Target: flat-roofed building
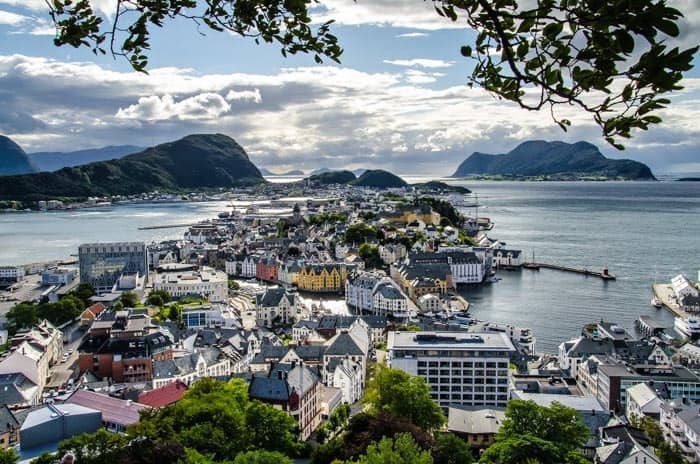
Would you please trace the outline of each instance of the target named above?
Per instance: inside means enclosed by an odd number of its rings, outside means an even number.
[[[509,367],[510,358],[516,351],[506,333],[429,332],[390,332],[388,336],[388,362],[391,367],[400,369],[410,374],[422,377],[430,387],[432,398],[445,409],[452,404],[474,406],[505,406],[509,398],[508,390],[511,377]]]
[[[145,242],[115,242],[113,243],[93,243],[80,245],[79,250],[80,282],[92,285],[98,294],[110,292],[122,274],[133,274],[137,273],[142,276],[148,276],[147,252]]]

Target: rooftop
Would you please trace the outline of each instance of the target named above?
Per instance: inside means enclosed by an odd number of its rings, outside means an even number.
[[[504,333],[487,333],[455,332],[397,332],[389,332],[389,349],[397,349],[427,347],[438,349],[442,348],[452,350],[458,349],[473,350],[500,350],[515,351],[513,344]]]

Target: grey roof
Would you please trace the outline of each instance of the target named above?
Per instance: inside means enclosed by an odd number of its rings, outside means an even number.
[[[380,285],[377,289],[378,291],[384,298],[388,299],[403,300],[404,298],[400,291],[390,284],[386,283]]]
[[[9,432],[11,428],[17,429],[21,425],[17,419],[12,412],[7,406],[6,404],[0,404],[0,434],[7,433]]]
[[[290,303],[293,304],[296,294],[290,293],[285,289],[280,287],[278,288],[269,288],[262,294],[256,295],[256,305],[264,307],[278,307],[282,299],[286,296]]]
[[[294,324],[293,328],[304,328],[314,330],[318,328],[319,324],[319,322],[315,320],[301,320]]]
[[[473,434],[496,434],[498,431],[505,417],[505,408],[491,408],[479,406],[459,406],[455,405],[448,408],[448,430],[460,433]]]
[[[27,402],[30,398],[28,392],[32,387],[36,387],[36,384],[21,373],[12,373],[8,374],[0,374],[0,404],[5,405],[21,404]]]
[[[271,401],[287,401],[290,394],[286,380],[275,377],[265,377],[253,376],[249,386],[249,396],[255,399]]]
[[[332,339],[324,354],[328,356],[342,356],[347,355],[356,356],[360,356],[365,354],[357,344],[350,334],[346,332],[341,332]]]

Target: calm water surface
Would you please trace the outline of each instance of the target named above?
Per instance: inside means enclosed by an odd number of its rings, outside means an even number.
[[[491,285],[465,288],[462,292],[472,304],[472,310],[476,317],[531,327],[538,338],[538,350],[553,352],[561,341],[578,334],[583,324],[603,318],[632,328],[634,320],[641,314],[651,315],[668,326],[672,326],[672,318],[665,310],[656,310],[649,305],[653,280],[666,281],[681,271],[696,280],[700,261],[700,183],[658,182],[631,183],[627,182],[582,183],[462,182],[479,195],[479,215],[489,217],[497,224],[489,235],[507,242],[508,246],[523,250],[530,259],[533,250],[538,261],[597,269],[607,265],[618,278],[616,282],[605,282],[600,279],[548,270],[501,272],[502,281]],[[142,240],[146,242],[181,237],[185,228],[138,231],[139,226],[191,223],[212,217],[226,208],[226,202],[206,203],[135,205],[65,212],[0,214],[0,264],[16,264],[63,258],[77,252],[78,244],[93,241]]]

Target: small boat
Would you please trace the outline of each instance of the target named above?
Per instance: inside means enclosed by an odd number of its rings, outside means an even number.
[[[661,299],[656,296],[654,296],[651,300],[651,305],[656,308],[659,309],[663,307],[663,303]]]

